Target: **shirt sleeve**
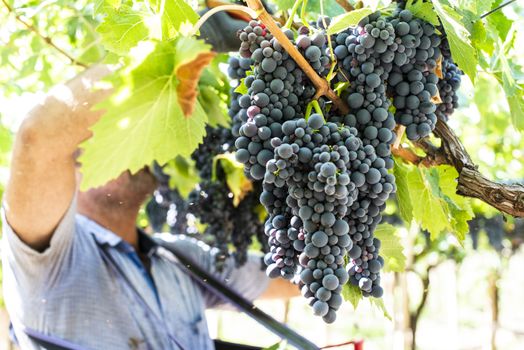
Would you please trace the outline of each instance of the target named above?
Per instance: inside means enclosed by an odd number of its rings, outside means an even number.
[[[60,269],[70,250],[73,242],[75,227],[76,201],[75,197],[53,233],[48,247],[42,252],[36,250],[23,242],[7,221],[4,208],[1,212],[2,220],[2,230],[3,234],[2,241],[2,257],[3,261],[12,272],[21,287],[35,287],[40,283],[47,283],[52,284],[58,277]]]
[[[195,264],[208,271],[226,285],[243,296],[245,298],[252,301],[259,297],[266,290],[269,285],[269,278],[266,276],[265,271],[262,267],[262,255],[253,253],[248,254],[248,261],[242,266],[237,268],[233,256],[231,256],[227,259],[222,270],[218,271],[215,267],[215,256],[219,250],[210,247],[204,243],[196,239],[182,235],[161,234],[160,238],[175,245],[184,252],[193,260]],[[218,296],[203,288],[203,293],[207,308],[218,307],[228,304]]]

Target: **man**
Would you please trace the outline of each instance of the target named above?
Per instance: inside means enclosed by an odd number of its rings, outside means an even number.
[[[28,334],[34,331],[66,341],[86,349],[213,349],[213,344],[209,337],[204,312],[205,308],[216,305],[218,300],[201,288],[180,268],[160,256],[153,240],[137,231],[135,223],[140,206],[156,187],[154,177],[145,168],[133,176],[126,172],[103,187],[83,192],[77,190],[80,179],[74,157],[79,144],[91,136],[89,129],[102,115],[104,111],[92,111],[92,107],[109,95],[110,89],[93,89],[94,83],[109,72],[105,67],[98,66],[88,70],[65,85],[54,89],[45,100],[33,109],[22,124],[15,141],[9,180],[4,199],[2,248],[6,305],[19,343],[24,350],[40,348]],[[260,261],[258,257],[238,270],[231,261],[221,273],[213,273],[228,285],[252,300],[262,294],[287,296],[296,294],[296,288],[283,280],[269,282],[260,268]],[[212,271],[213,257],[208,247],[188,239],[180,238],[173,243],[184,249],[198,265]],[[113,261],[130,285],[117,278],[117,270],[107,261]],[[140,298],[132,293],[138,290]]]

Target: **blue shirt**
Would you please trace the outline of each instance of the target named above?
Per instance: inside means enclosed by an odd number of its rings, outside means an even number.
[[[39,349],[22,331],[22,327],[29,327],[45,334],[59,337],[89,349],[180,349],[177,342],[185,349],[214,349],[213,343],[209,336],[204,312],[206,307],[217,306],[221,301],[204,290],[177,266],[158,255],[154,245],[145,248],[151,262],[150,275],[145,269],[135,250],[118,236],[88,218],[76,213],[76,206],[74,201],[51,238],[50,245],[44,252],[38,252],[26,245],[13,231],[3,216],[2,258],[4,275],[4,298],[17,337],[22,349]],[[197,264],[211,272],[232,288],[251,300],[259,296],[267,288],[268,280],[260,266],[260,257],[252,256],[246,265],[238,269],[234,265],[234,261],[228,261],[223,271],[219,273],[213,269],[214,251],[201,242],[179,235],[162,234],[157,236],[183,248]],[[137,301],[130,288],[120,281],[102,258],[99,246],[105,246],[108,252],[134,286],[140,292],[148,307]]]

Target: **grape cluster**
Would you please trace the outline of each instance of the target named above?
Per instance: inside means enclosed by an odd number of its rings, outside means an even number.
[[[146,212],[151,228],[156,232],[162,232],[166,223],[171,233],[176,234],[181,234],[186,233],[188,226],[187,216],[188,212],[187,208],[187,204],[178,191],[169,187],[169,176],[163,173],[161,167],[156,163],[153,164],[153,173],[157,179],[158,185],[151,199],[146,205]]]
[[[395,28],[399,48],[403,49],[402,58],[394,64],[393,71],[388,82],[393,96],[396,110],[395,116],[398,123],[406,126],[406,135],[411,140],[416,140],[428,136],[434,128],[436,123],[436,106],[433,99],[438,93],[438,78],[434,71],[441,54],[439,48],[441,41],[433,25],[422,20],[414,18],[411,12],[407,10],[401,10],[390,22]]]
[[[442,103],[437,106],[436,114],[438,118],[444,121],[448,120],[449,115],[453,114],[454,110],[459,107],[457,91],[460,88],[462,72],[458,68],[453,62],[451,58],[444,58],[442,65],[442,69],[443,79],[439,80],[438,85],[439,92]]]
[[[323,317],[324,321],[330,323],[335,321],[336,313],[342,302],[341,291],[343,286],[349,279],[344,258],[352,247],[348,223],[344,220],[350,207],[358,197],[358,188],[349,176],[358,161],[374,156],[373,148],[369,147],[370,154],[366,154],[361,141],[356,135],[358,130],[337,123],[325,122],[320,114],[312,114],[307,121],[303,118],[287,121],[282,126],[282,136],[271,140],[274,150],[274,157],[267,162],[261,201],[270,213],[270,219],[266,224],[271,250],[266,257],[267,271],[270,277],[281,276],[290,280],[299,271],[302,294],[308,298],[315,314]]]
[[[239,137],[239,129],[242,123],[242,120],[247,120],[246,110],[241,108],[239,104],[239,99],[242,95],[241,93],[235,92],[235,88],[240,84],[240,79],[246,78],[246,73],[250,68],[253,62],[248,58],[230,56],[228,63],[229,63],[228,70],[228,75],[232,80],[231,82],[232,86],[230,90],[230,103],[228,113],[232,121],[231,132],[234,137]]]
[[[245,112],[241,110],[239,114],[242,122],[235,144],[237,150],[236,157],[238,161],[245,164],[246,173],[255,180],[262,180],[265,173],[265,165],[272,157],[274,148],[271,144],[271,138],[280,137],[282,133],[281,127],[283,122],[302,116],[305,109],[304,101],[314,95],[314,89],[304,89],[306,77],[277,41],[268,33],[262,25],[255,21],[251,21],[247,27],[238,35],[242,42],[240,52],[242,56],[250,53],[254,64],[253,73],[245,78],[244,83],[248,89],[248,93],[239,98],[239,105]],[[288,29],[285,34],[292,38],[294,34]]]

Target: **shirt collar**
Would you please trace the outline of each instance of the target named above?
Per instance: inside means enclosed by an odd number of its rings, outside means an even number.
[[[81,226],[86,228],[93,236],[99,245],[108,245],[111,247],[116,247],[121,248],[126,251],[134,251],[133,247],[119,236],[110,230],[107,229],[84,215],[77,214],[77,220],[80,222]],[[158,246],[158,244],[141,229],[137,228],[138,234],[138,243],[140,251],[148,255],[153,254]]]

